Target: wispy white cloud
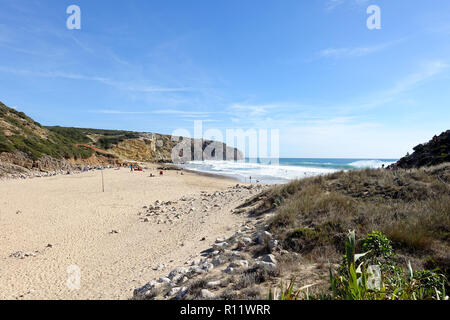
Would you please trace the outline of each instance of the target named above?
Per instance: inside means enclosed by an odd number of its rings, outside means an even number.
[[[396,83],[393,88],[387,91],[388,94],[393,95],[401,93],[406,91],[424,82],[443,72],[449,68],[449,66],[446,62],[439,60],[435,60],[424,63],[420,71],[415,72],[408,75]]]
[[[348,4],[353,6],[357,5],[359,6],[367,4],[369,0],[327,0],[326,4],[325,5],[325,9],[328,11],[332,11],[338,7],[344,5],[344,4]]]
[[[221,120],[213,119],[202,119],[200,120],[204,123],[217,123],[221,122]],[[183,119],[183,121],[186,121],[192,123],[193,120],[191,119]]]
[[[358,99],[363,102],[343,103],[330,107],[337,112],[345,113],[359,111],[365,111],[383,106],[393,102],[404,101],[411,105],[412,100],[408,97],[405,101],[403,94],[431,80],[449,69],[450,65],[441,60],[430,60],[417,67],[418,71],[412,72],[399,79],[391,87],[381,91],[366,94],[362,97]]]
[[[210,115],[210,112],[192,111],[186,110],[164,109],[153,110],[145,111],[127,111],[123,110],[105,109],[100,109],[98,110],[89,110],[90,113],[102,114],[119,115],[143,115],[147,114],[147,115],[151,114],[168,115],[175,115],[185,117],[205,117]]]
[[[370,126],[377,126],[373,122],[364,120],[364,115],[366,111],[404,100],[405,98],[405,93],[423,84],[449,69],[450,66],[445,62],[440,60],[431,60],[418,67],[416,71],[406,75],[382,91],[367,93],[360,97],[355,98],[354,102],[336,102],[307,105],[293,102],[284,102],[261,104],[250,104],[240,103],[232,104],[230,108],[230,120],[233,125],[237,125],[249,127],[296,128],[300,126],[305,127],[318,127],[339,126],[355,128],[359,125]],[[407,103],[411,105],[411,98],[407,97]]]
[[[403,39],[400,40],[387,42],[375,45],[368,46],[350,47],[334,48],[332,47],[324,49],[319,52],[318,56],[322,58],[337,58],[358,57],[368,55],[377,52],[381,51],[403,41]]]
[[[8,42],[11,41],[11,36],[9,30],[4,24],[0,24],[0,43],[4,42]]]
[[[122,90],[128,91],[139,92],[145,92],[149,93],[154,92],[178,92],[193,91],[197,89],[191,88],[183,88],[161,87],[154,86],[138,85],[134,82],[122,82],[110,79],[110,78],[98,76],[91,76],[79,74],[65,72],[55,71],[41,71],[21,69],[8,67],[4,66],[0,66],[0,72],[5,72],[20,75],[39,77],[55,78],[59,78],[71,80],[78,80],[93,81],[116,87]]]
[[[328,0],[326,3],[326,9],[327,11],[331,11],[335,9],[337,7],[345,3],[345,0]]]
[[[125,90],[139,92],[149,92],[147,93],[154,92],[180,92],[195,91],[198,89],[186,87],[178,88],[161,87],[147,86],[130,86],[126,84],[122,83],[113,82],[111,83],[115,83],[115,85],[120,87]]]
[[[102,109],[98,110],[90,110],[89,113],[101,114],[120,115],[137,115],[150,114],[153,112],[143,111],[129,111],[113,110],[105,109]]]
[[[270,109],[278,108],[276,104],[267,104],[263,105],[251,104],[233,103],[235,104],[230,105],[229,110],[233,115],[240,117],[255,117],[262,116],[268,113]]]
[[[44,71],[30,70],[10,67],[0,66],[0,72],[4,72],[11,73],[16,75],[20,75],[40,77],[57,78],[61,78],[75,80],[84,80],[97,81],[107,83],[109,79],[103,77],[89,76],[64,72],[54,71]]]
[[[192,111],[177,110],[171,109],[164,109],[160,110],[154,110],[153,113],[158,114],[178,115],[187,116],[207,116],[211,114],[210,112]]]

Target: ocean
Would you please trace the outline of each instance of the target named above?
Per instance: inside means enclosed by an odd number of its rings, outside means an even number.
[[[321,175],[343,170],[355,170],[367,168],[380,168],[396,162],[399,159],[351,159],[331,158],[327,159],[323,158],[281,158],[277,161],[271,160],[265,160],[247,159],[240,161],[216,161],[212,160],[200,161],[193,161],[180,165],[183,168],[194,171],[206,173],[215,174],[231,177],[243,182],[253,182],[257,182],[265,184],[282,184],[294,179],[299,179],[312,176]]]

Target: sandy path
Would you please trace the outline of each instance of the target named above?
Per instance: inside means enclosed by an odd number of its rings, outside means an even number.
[[[231,235],[243,221],[242,217],[232,215],[230,211],[237,203],[226,203],[220,210],[206,217],[199,210],[176,225],[159,225],[140,222],[137,214],[143,206],[151,204],[156,200],[164,201],[176,200],[185,195],[197,195],[202,191],[212,192],[225,189],[237,183],[233,181],[196,175],[188,173],[182,176],[170,171],[162,177],[148,178],[149,172],[131,173],[126,169],[117,170],[104,170],[106,193],[101,193],[101,173],[97,171],[76,175],[26,180],[0,181],[0,299],[126,299],[131,297],[133,289],[144,284],[146,280],[167,274],[170,268],[180,265],[203,250],[209,248],[217,237]],[[69,290],[66,284],[68,278],[67,267],[77,265],[81,271],[81,286],[79,290]],[[10,257],[16,251],[31,252],[38,251],[36,255],[22,259]],[[158,264],[165,264],[167,268],[157,271],[151,269]],[[109,234],[113,230],[120,230],[119,234]],[[207,237],[207,241],[199,241],[203,237]],[[206,223],[200,224],[202,218]]]

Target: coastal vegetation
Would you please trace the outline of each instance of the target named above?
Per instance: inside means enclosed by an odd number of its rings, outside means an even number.
[[[383,169],[340,172],[329,175],[294,181],[286,185],[275,187],[264,193],[265,203],[254,210],[253,215],[261,215],[275,211],[268,228],[281,242],[284,249],[299,253],[310,261],[337,264],[342,255],[346,255],[347,263],[341,263],[336,276],[332,271],[330,284],[335,298],[350,298],[351,290],[366,290],[354,286],[357,279],[357,284],[366,281],[365,271],[361,271],[356,279],[353,268],[357,268],[356,260],[351,267],[348,261],[350,245],[353,258],[356,252],[370,253],[359,262],[370,260],[380,265],[384,276],[384,290],[373,294],[351,296],[351,298],[374,299],[415,299],[442,298],[443,292],[448,292],[448,286],[450,259],[449,255],[450,235],[450,164],[442,164],[438,166],[404,170],[381,170]],[[315,293],[328,292],[329,287],[325,286]],[[430,287],[421,286],[423,282],[437,284]],[[351,234],[352,239],[349,244],[348,230],[353,230]],[[359,240],[355,240],[355,233],[359,236]]]
[[[335,273],[330,265],[329,269],[330,289],[331,293],[327,291],[313,294],[305,293],[300,290],[295,290],[295,277],[285,290],[281,283],[280,300],[316,299],[357,300],[440,300],[447,299],[448,278],[439,269],[433,270],[413,270],[409,261],[406,270],[401,266],[393,249],[390,240],[380,232],[374,231],[362,240],[362,248],[364,252],[357,254],[355,250],[356,246],[355,231],[349,231],[345,247],[345,253],[342,257],[342,261]],[[272,290],[269,290],[269,301],[274,298]]]

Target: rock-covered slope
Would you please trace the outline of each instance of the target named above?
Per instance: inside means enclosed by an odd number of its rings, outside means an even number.
[[[43,126],[23,113],[7,106],[0,102],[0,177],[8,177],[39,175],[43,172],[52,172],[80,170],[87,165],[119,165],[130,161],[149,162],[171,162],[172,151],[179,141],[173,140],[171,136],[154,133],[147,133],[118,130],[109,130],[52,126],[53,127]],[[233,154],[235,159],[242,159],[240,151],[222,144],[226,154]],[[214,141],[202,141],[202,150],[206,149]],[[183,159],[189,160],[194,159],[193,153]]]
[[[436,165],[447,162],[450,162],[450,130],[447,130],[438,136],[434,136],[429,142],[424,144],[420,144],[414,147],[414,152],[410,155],[408,155],[400,159],[393,167],[406,168],[419,168],[419,167]]]

